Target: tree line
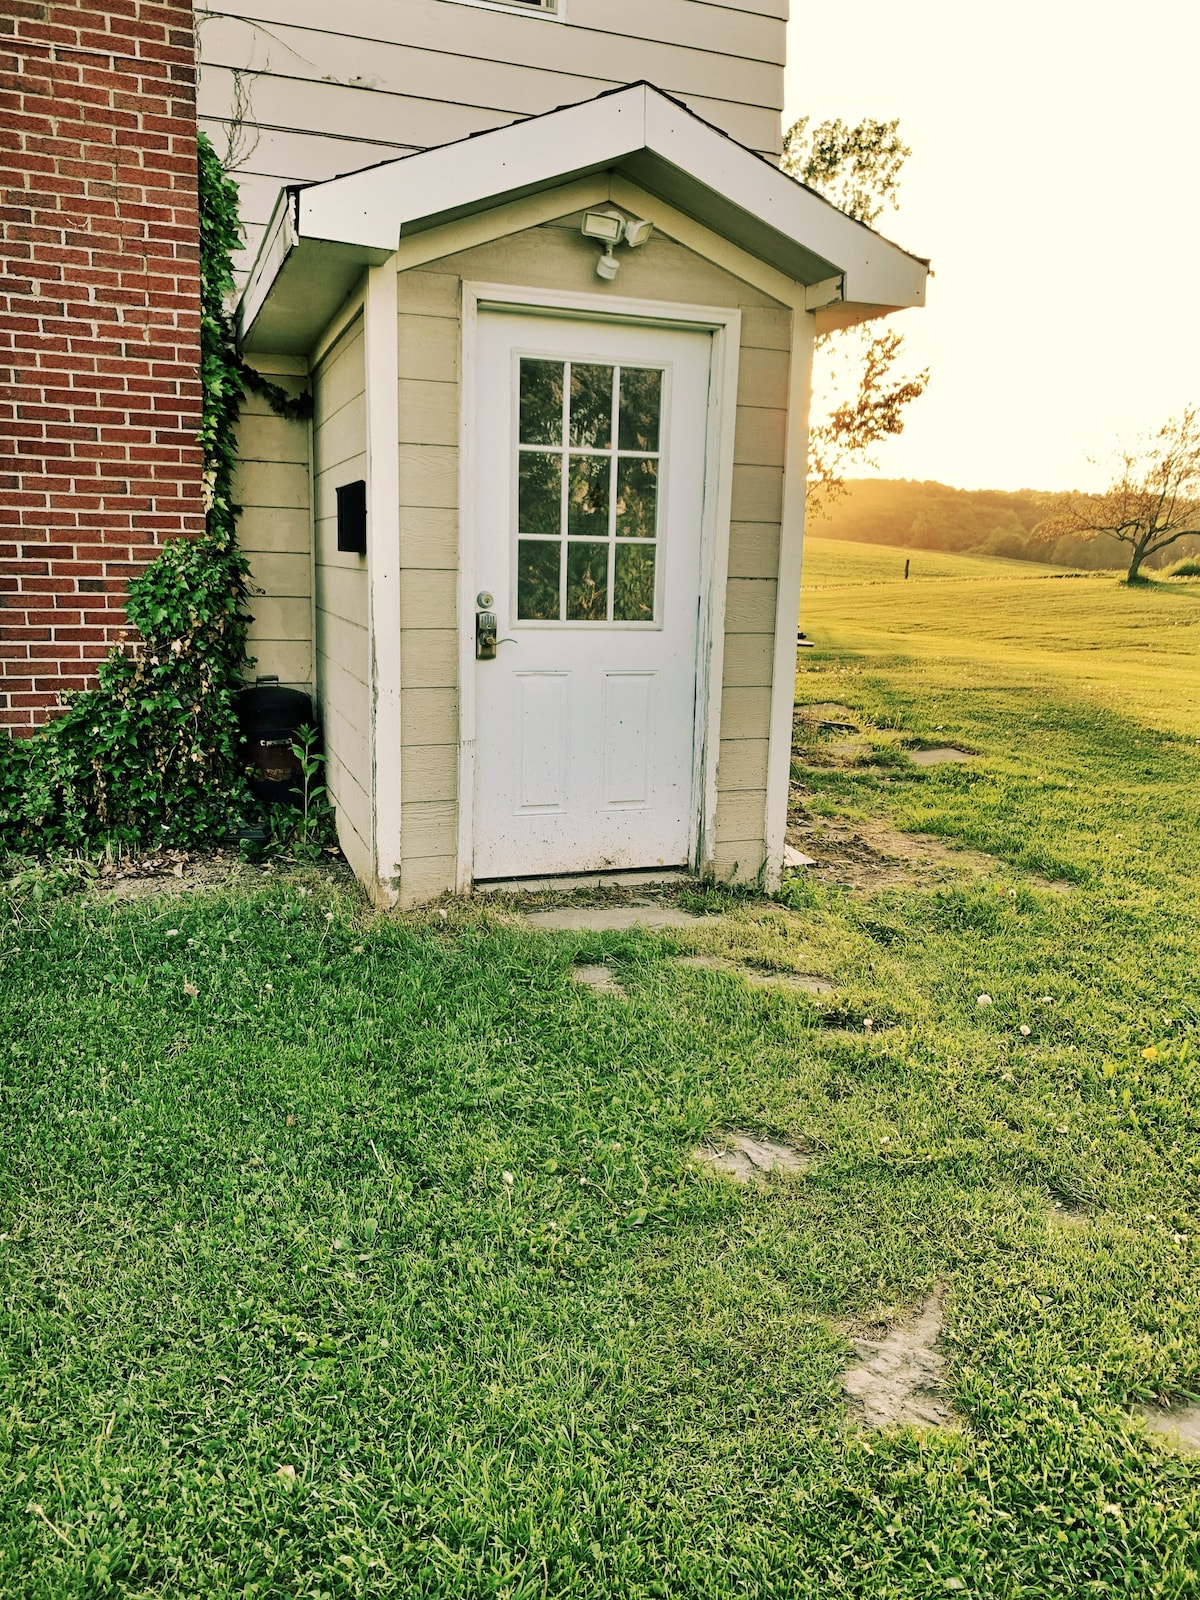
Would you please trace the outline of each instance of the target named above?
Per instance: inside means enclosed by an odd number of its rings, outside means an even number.
[[[1120,545],[1113,540],[1079,532],[1064,531],[1049,539],[1045,536],[1065,497],[1042,491],[963,490],[932,481],[875,479],[846,479],[844,495],[823,504],[821,515],[810,518],[809,530],[813,535],[876,544],[995,556],[1097,570],[1126,564]],[[1200,554],[1200,532],[1146,557],[1145,566],[1160,569],[1185,556]]]

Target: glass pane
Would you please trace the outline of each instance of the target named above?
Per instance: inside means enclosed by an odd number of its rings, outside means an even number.
[[[521,452],[519,457],[518,528],[519,533],[559,536],[561,532],[561,481],[562,457],[558,454]]]
[[[570,446],[606,449],[611,446],[611,421],[613,390],[613,367],[573,363],[571,369]]]
[[[559,589],[561,541],[519,540],[518,545],[518,618],[522,620],[559,620]]]
[[[655,576],[656,549],[653,545],[633,544],[616,546],[614,585],[614,620],[623,622],[638,621],[650,622],[654,620]]]
[[[607,621],[608,544],[604,543],[576,543],[568,544],[567,571],[567,593],[566,616],[568,620]]]
[[[660,369],[623,368],[620,381],[619,448],[624,450],[659,451],[662,374]]]
[[[561,445],[564,362],[522,358],[520,362],[520,443]]]
[[[616,532],[619,537],[653,539],[656,534],[657,485],[658,459],[636,458],[620,458],[618,464],[618,480],[616,514]]]
[[[568,500],[568,533],[573,537],[608,537],[610,457],[571,456],[570,461],[570,476]]]

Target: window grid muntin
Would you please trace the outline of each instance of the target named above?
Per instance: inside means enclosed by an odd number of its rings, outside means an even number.
[[[595,358],[580,360],[532,354],[517,356],[515,421],[516,425],[517,469],[514,553],[516,566],[513,616],[518,623],[537,626],[592,626],[592,619],[567,616],[570,547],[590,543],[606,543],[606,612],[604,622],[621,627],[652,628],[660,627],[662,494],[668,363],[611,361]],[[521,372],[525,361],[562,366],[562,396],[559,444],[524,444],[521,439]],[[611,370],[610,444],[607,448],[570,444],[571,373],[575,366],[609,366]],[[527,454],[541,454],[560,458],[560,505],[558,533],[546,534],[521,531],[519,506],[521,458]],[[590,534],[571,535],[569,529],[572,456],[606,459],[609,463],[607,538],[600,541]],[[621,376],[624,371],[658,372],[658,450],[629,450],[620,448]],[[525,541],[559,546],[558,616],[554,618],[527,618],[520,615],[520,544]],[[654,505],[654,532],[651,537],[621,536],[616,532],[619,464],[623,460],[648,460],[656,462]],[[615,619],[617,551],[626,546],[654,552],[653,610],[649,620]]]

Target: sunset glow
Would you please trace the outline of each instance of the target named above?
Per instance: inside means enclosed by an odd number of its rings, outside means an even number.
[[[807,27],[806,8],[793,7],[785,117],[898,118],[913,153],[903,176],[899,210],[881,218],[880,231],[934,262],[928,307],[897,319],[908,336],[910,365],[933,370],[929,392],[913,407],[905,435],[878,450],[879,472],[890,477],[929,478],[964,487],[1055,488],[1094,485],[1099,470],[1087,458],[1104,455],[1117,437],[1149,429],[1200,396],[1200,215],[1196,181],[1195,68],[1200,56],[1200,9],[1193,0],[1148,0],[1142,5],[1017,0],[1000,10],[932,0],[901,8],[886,0],[862,0],[851,34]]]

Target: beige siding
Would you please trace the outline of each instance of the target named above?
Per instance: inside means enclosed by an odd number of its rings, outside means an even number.
[[[243,401],[238,424],[238,466],[234,483],[235,502],[243,507],[238,530],[239,544],[250,562],[249,608],[253,618],[248,637],[248,677],[276,675],[282,683],[311,692],[314,674],[312,615],[311,501],[309,423],[277,415],[266,399],[251,393]],[[259,370],[294,396],[307,388],[303,360],[256,358]]]
[[[366,558],[336,550],[336,488],[366,476],[365,361],[363,323],[360,316],[340,336],[314,370],[313,460],[314,474],[317,701],[324,731],[330,797],[336,808],[339,838],[344,852],[357,873],[369,880],[373,874],[372,778],[367,581]]]
[[[216,0],[200,19],[200,113],[220,153],[233,143],[251,254],[279,187],[288,182],[318,180],[592,97],[611,88],[644,79],[685,101],[697,113],[751,148],[773,157],[779,153],[787,3],[778,0],[569,0],[567,21],[465,5],[453,0],[344,0],[334,9],[316,0]]]
[[[594,255],[579,245],[577,217],[568,217],[401,273],[399,283],[402,678],[402,900],[408,904],[454,889],[457,827],[458,603],[458,441],[462,280],[594,294]],[[752,879],[765,856],[766,781],[791,324],[791,311],[660,234],[652,250],[625,256],[621,280],[622,295],[742,308],[740,401],[736,435],[716,822],[715,871]]]

